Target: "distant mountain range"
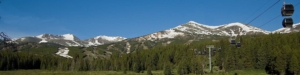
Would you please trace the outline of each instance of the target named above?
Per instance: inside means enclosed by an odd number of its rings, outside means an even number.
[[[96,37],[84,40],[80,40],[79,38],[72,34],[55,35],[51,34],[41,34],[41,35],[29,37],[25,37],[16,39],[13,40],[20,43],[23,42],[35,42],[42,43],[53,42],[61,45],[68,46],[93,46],[102,45],[108,43],[121,41],[127,38],[117,36],[113,37],[109,36],[96,36]]]
[[[198,23],[193,21],[190,21],[186,23],[169,29],[157,32],[134,38],[130,38],[139,42],[144,41],[151,41],[163,39],[169,38],[168,39],[177,37],[178,36],[197,36],[200,38],[210,38],[206,36],[227,36],[248,35],[259,34],[280,33],[289,33],[292,31],[288,28],[281,28],[277,30],[273,31],[269,31],[265,30],[249,25],[237,22],[233,23],[225,24],[217,26],[212,26]],[[123,41],[124,40],[128,38],[117,36],[105,36],[103,35],[88,39],[84,40],[81,40],[74,35],[72,34],[55,35],[51,34],[41,34],[41,35],[29,37],[24,37],[15,39],[13,40],[20,43],[23,42],[36,42],[40,43],[53,42],[61,45],[68,46],[94,46]],[[299,31],[300,29],[300,23],[294,24],[293,31]]]

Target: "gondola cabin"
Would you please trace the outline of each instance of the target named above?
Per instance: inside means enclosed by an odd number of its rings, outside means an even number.
[[[216,48],[213,48],[213,52],[216,52]]]
[[[200,51],[195,51],[196,56],[197,55],[201,55],[203,53]]]
[[[282,16],[292,16],[294,12],[294,6],[291,4],[284,4],[281,9],[281,12]]]
[[[204,48],[204,50],[203,54],[204,56],[207,52]]]
[[[236,43],[236,47],[239,48],[241,47],[241,43]]]
[[[230,44],[234,45],[235,43],[236,45],[236,40],[232,39],[230,40]]]
[[[293,19],[291,18],[284,18],[282,22],[283,27],[286,28],[291,28],[293,25]]]

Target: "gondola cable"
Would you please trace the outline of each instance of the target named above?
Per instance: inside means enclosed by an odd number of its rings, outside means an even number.
[[[259,28],[267,24],[272,21],[281,16],[282,15],[279,15],[277,16],[265,23],[258,27]]]
[[[272,19],[258,27],[259,28],[269,23],[274,20],[280,16],[282,15],[278,15],[278,16]],[[295,7],[300,4],[300,2],[298,2],[295,6]]]
[[[300,3],[299,1],[295,6],[299,5]]]
[[[279,0],[276,2],[271,6],[263,12],[257,16],[248,23],[245,25],[248,25],[259,17],[271,8],[279,2],[281,0]]]
[[[280,0],[279,0],[276,2],[271,6],[261,13],[253,19],[248,23],[245,25],[248,25],[259,17],[271,8],[278,3],[279,3]],[[236,44],[237,47],[241,47],[239,46],[240,44],[240,42],[239,45]],[[231,40],[232,40],[232,39],[231,38]]]
[[[265,25],[269,23],[274,20],[280,16],[282,15],[279,15],[277,16],[265,23],[259,26],[258,28],[260,28]],[[300,4],[300,2],[298,2],[295,6],[295,7]],[[255,37],[256,33],[256,31],[254,35]],[[285,5],[285,2],[284,3]],[[292,30],[292,29],[291,28],[291,30]]]
[[[260,14],[253,19],[248,23],[245,25],[248,25],[259,17],[271,8],[279,2],[281,0],[279,0],[276,2],[271,6]],[[259,28],[267,24],[280,16],[281,15],[277,16],[274,18],[265,23],[258,27]],[[300,2],[295,5],[296,6],[300,4],[300,3]],[[285,5],[285,2],[284,3]],[[256,32],[255,33],[256,35]]]
[[[271,0],[269,0],[258,9],[247,18],[242,22],[244,22],[250,18],[252,16],[263,7]]]

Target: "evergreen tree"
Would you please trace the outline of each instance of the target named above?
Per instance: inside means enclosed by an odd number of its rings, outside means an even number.
[[[165,64],[164,67],[164,75],[172,75],[172,70],[170,64]]]
[[[300,66],[299,61],[299,59],[297,57],[295,51],[290,59],[290,63],[289,67],[290,69],[288,70],[292,72],[296,75],[297,75],[299,71]]]
[[[147,69],[147,75],[153,75],[151,71],[151,66],[148,66]]]
[[[182,66],[184,65],[180,64],[179,64],[177,69],[177,73],[180,75],[183,75],[184,74],[183,70],[184,71]]]
[[[257,69],[264,69],[267,64],[267,60],[266,55],[267,52],[265,50],[259,49],[258,50],[256,54],[256,58],[255,62],[256,60],[255,67]]]

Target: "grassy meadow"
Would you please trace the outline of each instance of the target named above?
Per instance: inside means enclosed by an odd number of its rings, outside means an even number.
[[[0,71],[0,75],[125,75],[122,71],[57,71],[41,70],[16,70],[14,71]],[[235,72],[238,75],[267,75],[264,70],[234,70],[236,71],[224,72],[217,72],[209,74],[204,74],[207,75],[235,75]],[[129,71],[126,75],[148,75],[147,74],[145,70],[143,73],[137,73]],[[164,75],[162,70],[158,70],[160,71],[152,71],[153,75]],[[173,71],[174,75],[178,75],[175,70]],[[197,75],[195,74],[188,74],[191,75]]]

